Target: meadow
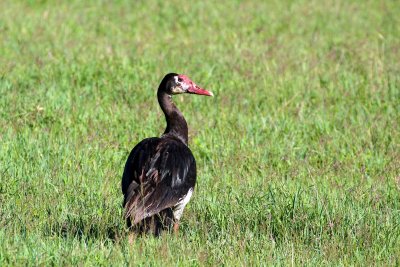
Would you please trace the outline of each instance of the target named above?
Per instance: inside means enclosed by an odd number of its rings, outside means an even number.
[[[0,265],[153,266],[185,266],[358,265],[400,266],[400,5],[398,1],[351,0],[215,1],[77,1],[21,1],[1,0],[0,5]],[[189,145],[197,160],[198,180],[194,194],[184,213],[179,236],[165,234],[159,238],[144,235],[130,244],[123,216],[120,182],[126,158],[135,144],[144,138],[159,135],[164,131],[165,121],[156,99],[156,90],[161,79],[168,72],[184,73],[201,86],[212,91],[214,98],[187,95],[173,97],[189,124]]]

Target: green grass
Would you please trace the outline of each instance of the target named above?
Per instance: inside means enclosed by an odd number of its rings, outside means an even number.
[[[176,266],[221,265],[400,265],[400,26],[400,4],[396,1],[316,1],[213,1],[192,3],[185,1],[89,1],[0,1],[0,265],[171,265]],[[197,160],[198,182],[194,196],[185,211],[179,236],[143,237],[130,244],[122,215],[120,184],[124,163],[131,148],[143,138],[160,135],[166,125],[155,96],[157,87],[164,74],[172,71],[186,74],[200,85],[214,92],[216,97],[176,96],[175,101],[186,117],[190,128],[190,146]]]

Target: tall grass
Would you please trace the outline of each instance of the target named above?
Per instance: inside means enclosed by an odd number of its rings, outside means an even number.
[[[0,1],[0,265],[237,265],[400,265],[400,148],[399,144],[400,92],[400,5],[395,1],[198,1],[120,1]],[[156,88],[163,75],[171,71],[186,74],[200,85],[215,92],[214,99],[181,95],[173,98],[188,120],[190,131],[190,146],[197,160],[198,182],[194,196],[185,211],[179,236],[165,235],[160,238],[142,237],[130,244],[122,215],[120,183],[124,163],[131,148],[144,137],[159,136],[166,126],[155,97]]]

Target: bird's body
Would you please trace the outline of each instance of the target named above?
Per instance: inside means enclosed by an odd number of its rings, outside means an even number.
[[[157,92],[158,101],[165,115],[167,124],[166,130],[162,136],[144,139],[133,148],[127,160],[122,179],[122,191],[124,195],[124,206],[128,227],[132,227],[140,232],[151,232],[158,236],[163,229],[170,229],[172,225],[177,227],[185,206],[189,201],[194,189],[196,181],[196,163],[193,155],[187,145],[188,139],[188,131],[187,124],[182,114],[172,102],[171,97],[178,89],[173,87],[182,84],[181,88],[185,89],[185,83],[192,83],[198,94],[212,95],[211,93],[198,87],[185,76],[172,73],[165,76]],[[190,90],[186,88],[186,93]]]
[[[135,146],[128,158],[123,175],[122,188],[124,195],[124,204],[128,218],[128,225],[144,223],[148,225],[138,225],[149,229],[141,229],[140,231],[149,231],[156,232],[164,228],[170,227],[172,223],[180,219],[184,207],[189,200],[195,186],[196,178],[196,165],[195,160],[189,148],[178,139],[172,136],[164,136],[160,138],[151,138],[145,139]],[[165,215],[159,218],[158,214],[163,210]],[[185,200],[186,203],[181,202]]]

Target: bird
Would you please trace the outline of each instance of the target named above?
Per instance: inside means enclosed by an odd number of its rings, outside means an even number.
[[[127,227],[140,234],[149,233],[159,236],[164,230],[173,231],[177,235],[179,228],[179,223],[186,205],[191,198],[196,182],[196,161],[188,145],[188,125],[182,113],[172,101],[172,96],[179,94],[193,94],[209,96],[213,96],[213,93],[198,86],[184,74],[168,73],[162,80],[157,91],[158,102],[165,116],[166,126],[164,133],[159,137],[153,137],[144,139],[133,148],[128,157],[123,172],[121,186],[124,197],[123,202]]]

